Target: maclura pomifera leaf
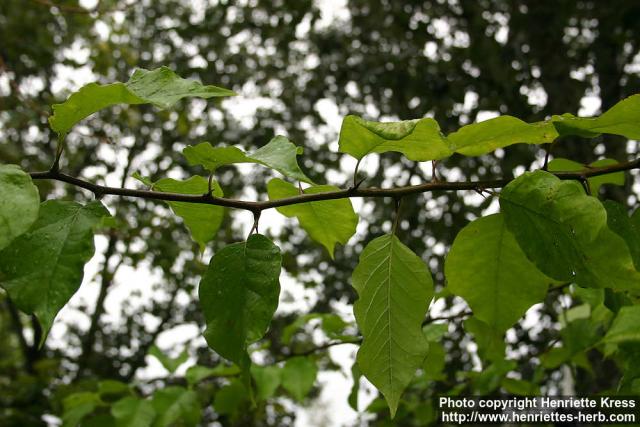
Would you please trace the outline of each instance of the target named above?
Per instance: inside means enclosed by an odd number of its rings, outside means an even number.
[[[590,168],[594,168],[610,166],[618,163],[616,160],[607,158],[598,160],[586,165],[568,159],[560,158],[555,158],[549,162],[547,170],[551,172],[570,171],[582,171]],[[592,194],[597,196],[602,185],[607,184],[612,184],[621,186],[624,185],[625,179],[625,175],[623,171],[607,174],[594,176],[587,179],[588,184]]]
[[[494,214],[486,217],[479,218],[469,224],[458,233],[446,258],[445,273],[447,284],[453,294],[460,296],[466,300],[477,318],[484,322],[499,333],[503,333],[509,328],[534,304],[542,301],[550,284],[554,281],[540,272],[526,256],[505,224],[503,214]]]
[[[565,114],[558,116],[553,116],[552,121],[561,136],[568,135],[575,135],[592,138],[601,134],[608,134],[619,135],[631,139],[640,139],[640,93],[629,97],[617,103],[601,115],[594,117],[577,117],[571,114]]]
[[[358,298],[354,304],[354,314],[364,339],[357,355],[357,362],[361,371],[383,394],[389,406],[392,418],[394,416],[402,394],[423,362],[428,351],[428,343],[422,331],[422,323],[433,295],[433,281],[429,270],[425,262],[408,248],[395,235],[391,234],[381,236],[369,242],[362,252],[359,262],[352,275],[352,284],[358,294]]]
[[[340,133],[339,144],[340,151],[351,155],[359,160],[369,153],[382,153],[391,151],[400,152],[411,160],[422,161],[440,159],[450,156],[452,152],[447,141],[440,131],[439,125],[434,119],[428,118],[395,122],[379,122],[369,121],[353,115],[344,117]]]
[[[349,115],[343,119],[339,142],[340,151],[348,154],[360,160],[369,153],[382,153],[394,151],[404,154],[408,159],[416,161],[438,160],[448,157],[454,153],[458,153],[468,156],[479,156],[516,144],[550,144],[562,136],[573,135],[592,138],[604,133],[618,135],[631,139],[640,139],[640,94],[622,100],[600,116],[594,117],[576,117],[570,114],[557,115],[546,121],[527,123],[515,117],[506,115],[467,125],[445,136],[441,132],[438,123],[430,118],[426,118],[393,122],[378,122],[366,120],[360,117]]]
[[[314,184],[300,168],[297,161],[297,156],[303,154],[303,148],[295,145],[285,137],[280,135],[272,138],[268,144],[251,153],[247,153],[234,146],[214,147],[208,142],[200,143],[194,146],[187,146],[182,152],[190,165],[201,165],[213,174],[220,166],[242,163],[257,163],[277,171],[287,177],[303,182]]]
[[[318,201],[280,207],[276,208],[280,213],[288,217],[296,217],[302,227],[314,241],[318,242],[326,248],[333,259],[335,245],[339,243],[344,245],[355,233],[358,222],[358,218],[349,199],[337,199],[335,200]],[[275,177],[266,185],[270,201],[296,196],[300,194],[300,189],[293,185]],[[320,186],[312,186],[302,190],[302,194],[315,194],[339,190],[336,186],[322,185]]]
[[[0,250],[4,249],[17,237],[26,232],[37,219],[40,206],[40,201],[39,192],[37,188],[33,183],[30,176],[16,165],[12,165],[0,164]]]
[[[640,273],[635,269],[629,249],[622,238],[608,228],[606,210],[596,198],[586,195],[580,183],[573,181],[563,181],[552,174],[544,171],[536,171],[523,174],[507,185],[500,194],[500,205],[508,227],[529,259],[546,275],[559,281],[573,281],[583,287],[596,287],[624,290],[640,290]]]
[[[98,201],[84,205],[74,202],[50,200],[41,204],[38,218],[29,230],[17,238],[0,253],[0,284],[7,292],[18,308],[26,313],[35,314],[42,327],[44,340],[57,314],[79,288],[82,282],[85,263],[91,259],[94,253],[94,227],[100,223],[103,217],[110,215],[106,208]]]
[[[49,122],[52,129],[63,139],[77,123],[99,110],[118,104],[136,105],[141,104],[151,104],[162,109],[169,108],[181,99],[187,97],[194,97],[205,98],[235,96],[234,91],[210,85],[204,85],[194,80],[183,79],[165,66],[153,70],[137,69],[126,83],[119,82],[105,85],[94,83],[87,84],[74,93],[63,103],[52,105],[53,115],[49,117]]]
[[[266,332],[278,304],[280,289],[279,277],[282,259],[279,248],[263,235],[253,234],[244,242],[234,243],[223,248],[214,254],[207,270],[201,280],[198,291],[201,309],[207,325],[204,336],[211,348],[223,357],[247,369],[250,363],[246,348],[249,344],[262,338]]]
[[[206,243],[213,239],[219,229],[224,217],[225,208],[221,206],[183,202],[169,201],[167,203],[175,214],[181,217],[189,230],[193,239],[199,246],[201,251],[204,251]],[[185,180],[177,180],[170,178],[163,178],[154,183],[150,180],[142,176],[138,173],[134,173],[133,177],[153,189],[159,191],[182,194],[203,195],[209,191],[209,183],[206,178],[199,176],[193,176]],[[211,184],[211,194],[216,197],[223,197],[223,191],[218,182],[212,179]]]

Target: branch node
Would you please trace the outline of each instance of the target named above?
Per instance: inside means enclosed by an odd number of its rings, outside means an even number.
[[[365,180],[365,178],[363,178],[356,182],[355,182],[353,186],[349,187],[347,191],[350,193],[352,193],[358,190],[358,189]]]

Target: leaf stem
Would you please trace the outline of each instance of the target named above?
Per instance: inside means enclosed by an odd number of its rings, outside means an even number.
[[[391,233],[395,235],[397,234],[397,229],[399,221],[400,216],[400,212],[403,200],[402,196],[397,198],[394,198],[395,206],[395,210],[394,219],[392,227]]]
[[[357,188],[359,184],[358,185],[357,175],[359,167],[360,164],[362,159],[358,159],[354,169],[353,178],[353,187],[356,188]]]

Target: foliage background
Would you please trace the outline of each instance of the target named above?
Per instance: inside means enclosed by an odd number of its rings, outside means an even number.
[[[129,176],[135,170],[154,178],[186,176],[204,171],[189,167],[178,153],[186,145],[203,141],[222,142],[250,149],[263,145],[277,132],[305,147],[303,167],[312,179],[344,186],[354,165],[336,153],[340,117],[355,113],[374,120],[434,117],[446,133],[478,119],[509,113],[529,122],[562,112],[598,113],[626,96],[640,92],[640,6],[636,2],[483,0],[435,1],[247,1],[163,0],[91,2],[31,0],[2,0],[0,12],[0,161],[33,170],[44,170],[52,160],[56,141],[46,122],[48,107],[88,81],[126,81],[135,67],[152,68],[167,64],[180,75],[231,88],[242,96],[217,104],[190,100],[173,111],[159,112],[150,107],[112,109],[94,116],[69,136],[69,151],[62,166],[69,173],[113,185],[137,186]],[[3,296],[0,314],[0,423],[4,425],[41,425],[43,414],[59,414],[63,395],[92,386],[99,377],[138,382],[143,393],[179,379],[162,376],[150,382],[147,352],[165,334],[163,349],[176,356],[186,346],[192,358],[205,366],[217,363],[216,355],[182,325],[203,325],[194,296],[199,276],[214,250],[247,235],[250,219],[245,213],[230,212],[218,236],[201,258],[186,231],[165,206],[156,202],[104,199],[122,225],[98,241],[99,253],[86,277],[83,293],[63,315],[43,351],[28,345],[37,333],[32,320],[18,313]],[[271,345],[259,354],[267,362],[327,341],[317,330],[297,335],[292,345],[283,345],[280,331],[297,317],[295,309],[346,312],[354,297],[349,278],[365,243],[391,227],[392,202],[379,200],[355,204],[362,218],[356,236],[345,248],[338,248],[334,262],[292,222],[277,220],[275,212],[261,219],[261,226],[281,242],[289,292],[269,334]],[[443,257],[456,234],[468,221],[497,207],[470,192],[422,194],[405,202],[399,234],[403,242],[429,262],[436,281],[441,287]],[[445,339],[446,363],[442,380],[412,386],[396,422],[409,424],[430,418],[423,399],[460,383],[468,393],[476,386],[458,373],[480,366],[476,348],[458,320],[452,321]],[[535,146],[514,146],[494,156],[471,158],[453,156],[438,167],[443,179],[489,179],[538,166],[545,153]],[[555,296],[536,308],[535,324],[518,325],[508,333],[510,349],[524,378],[533,373],[536,357],[557,335],[557,308],[572,301]],[[570,385],[579,395],[611,387],[620,377],[614,367],[595,357],[589,361],[592,369],[559,370],[549,375],[545,387],[558,389]],[[367,185],[391,186],[430,180],[432,170],[391,154],[366,161]],[[599,141],[567,140],[553,153],[588,163],[604,155],[621,161],[638,152],[636,143],[603,144]],[[292,401],[280,399],[239,417],[227,418],[208,410],[204,421],[274,425],[290,423],[298,413]],[[266,172],[256,168],[226,169],[220,175],[220,183],[230,197],[265,197]],[[67,186],[39,183],[41,194],[84,200],[89,196]],[[627,189],[606,189],[608,197],[636,204],[638,191],[628,180]],[[388,412],[359,416],[354,423],[384,425]],[[324,351],[320,353],[322,370],[341,369]],[[332,415],[316,402],[318,425]],[[464,310],[453,299],[443,313]]]

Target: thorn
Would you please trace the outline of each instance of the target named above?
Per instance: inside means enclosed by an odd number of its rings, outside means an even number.
[[[351,192],[356,191],[361,185],[365,180],[367,178],[363,178],[356,182],[355,183],[352,187],[348,188],[348,191]]]

